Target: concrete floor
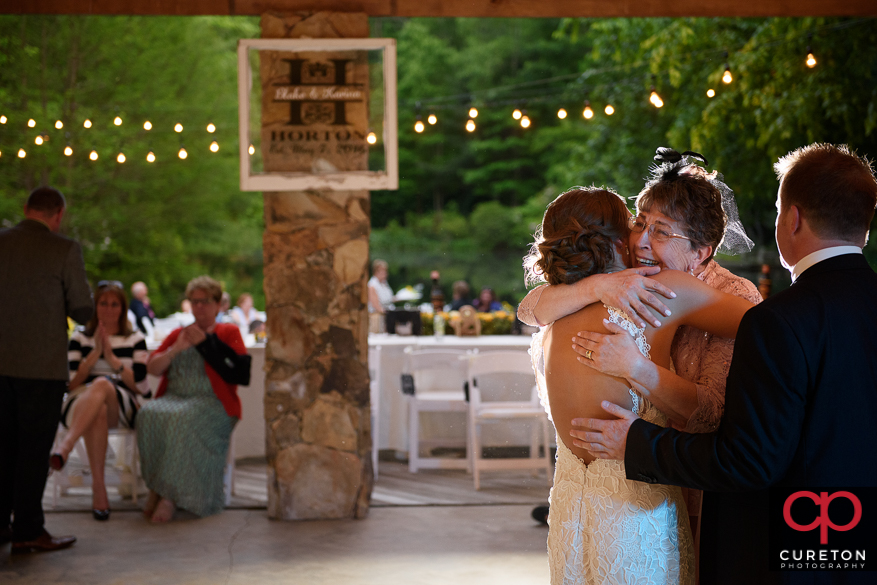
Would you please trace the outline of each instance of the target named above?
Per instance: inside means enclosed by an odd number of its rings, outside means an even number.
[[[109,523],[95,522],[87,511],[47,512],[47,530],[56,535],[75,534],[79,539],[71,549],[50,553],[11,556],[9,544],[0,547],[0,584],[154,584],[159,585],[270,584],[392,585],[539,584],[548,582],[546,551],[547,529],[530,520],[531,505],[448,505],[438,506],[373,507],[365,520],[286,522],[268,520],[264,509],[231,509],[212,517],[201,519],[181,515],[169,525],[150,526],[138,511],[114,511]]]

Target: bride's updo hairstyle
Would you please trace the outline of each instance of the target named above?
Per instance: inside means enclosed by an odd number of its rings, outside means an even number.
[[[550,284],[571,284],[590,275],[604,272],[614,264],[616,243],[619,239],[626,242],[629,233],[628,218],[630,214],[620,196],[608,190],[595,188],[576,187],[558,196],[547,208],[541,226],[537,231],[530,252],[524,260],[527,284],[534,284],[544,281]]]

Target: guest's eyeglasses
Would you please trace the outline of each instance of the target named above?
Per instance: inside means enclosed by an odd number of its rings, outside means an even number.
[[[192,298],[188,298],[189,302],[194,306],[197,305],[201,305],[205,306],[217,302],[210,298],[197,298],[199,299]]]
[[[115,280],[102,280],[97,283],[97,288],[110,287],[114,287],[124,289],[124,286],[122,282]]]
[[[630,228],[633,232],[640,233],[648,229],[649,236],[653,241],[661,243],[666,242],[673,238],[690,240],[689,237],[671,232],[664,228],[659,226],[656,222],[649,224],[637,216],[632,216],[628,219]]]

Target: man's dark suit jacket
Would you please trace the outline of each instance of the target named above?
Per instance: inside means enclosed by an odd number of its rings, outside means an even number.
[[[146,335],[147,331],[143,323],[143,319],[149,319],[150,325],[154,325],[153,319],[154,315],[151,310],[151,308],[146,306],[142,301],[136,298],[132,298],[129,307],[135,317],[137,328]]]
[[[0,375],[26,379],[67,380],[69,376],[67,357],[67,315],[81,324],[91,318],[93,311],[92,295],[87,280],[81,248],[77,242],[52,232],[45,224],[35,220],[26,219],[12,228],[0,230]]]
[[[627,478],[651,483],[672,484],[707,490],[704,497],[700,556],[702,585],[777,583],[805,584],[828,583],[875,583],[877,573],[797,572],[768,572],[768,487],[877,487],[877,277],[861,254],[846,254],[819,262],[803,272],[792,286],[750,309],[741,321],[727,383],[725,413],[716,433],[696,435],[661,428],[641,420],[635,421],[628,432],[625,459]]]

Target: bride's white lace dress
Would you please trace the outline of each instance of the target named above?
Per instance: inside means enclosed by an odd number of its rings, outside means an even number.
[[[598,459],[587,465],[570,451],[558,436],[555,476],[550,498],[548,549],[552,584],[580,584],[693,585],[695,562],[687,510],[680,487],[650,484],[625,479],[624,462]],[[542,339],[546,328],[533,336],[531,351],[541,402],[551,416],[545,382]],[[642,354],[649,358],[649,347],[642,330],[636,327],[623,312],[607,306],[611,321],[624,327],[634,336]],[[666,427],[667,418],[649,402],[630,389],[636,414],[646,420]]]

